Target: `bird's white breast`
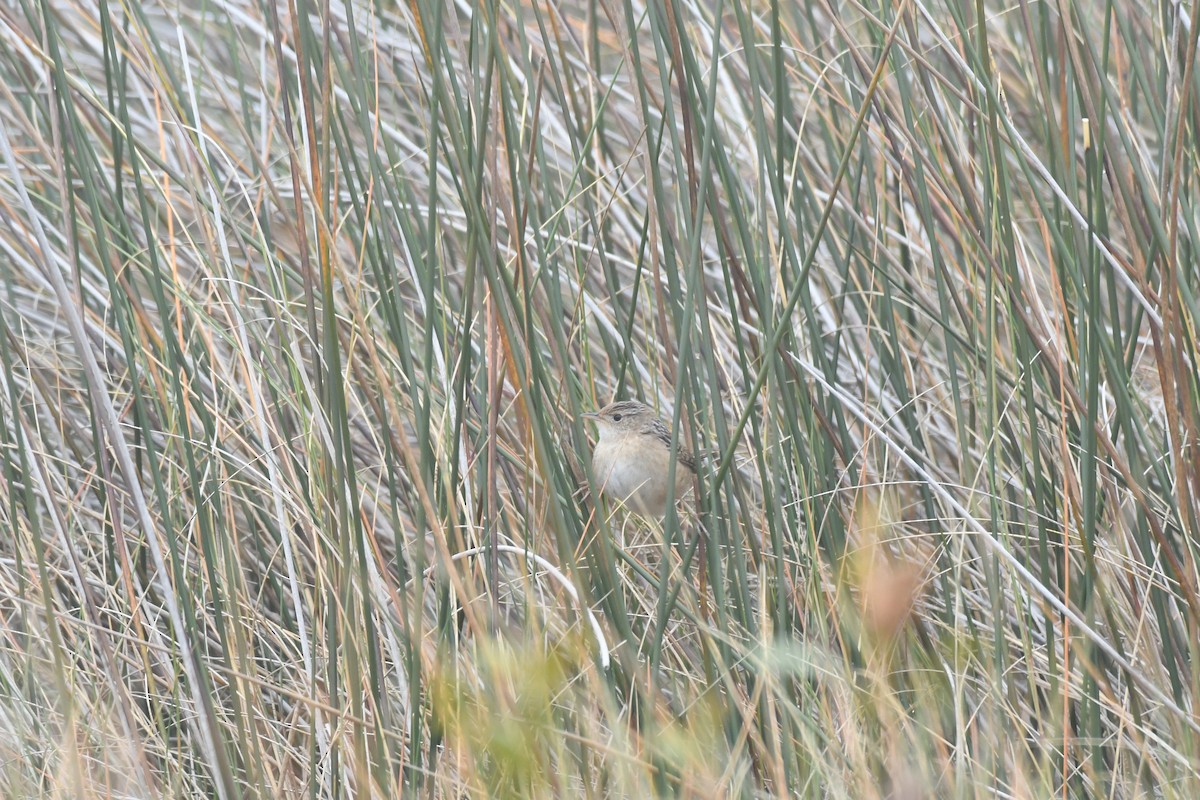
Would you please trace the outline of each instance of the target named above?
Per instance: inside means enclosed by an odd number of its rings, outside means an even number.
[[[593,456],[593,471],[602,491],[609,497],[626,505],[636,512],[650,516],[662,516],[666,513],[667,494],[667,477],[669,469],[669,452],[658,440],[644,441],[642,436],[632,435],[618,438],[602,437],[595,448]],[[676,498],[682,497],[689,487],[689,471],[681,464],[676,466]]]

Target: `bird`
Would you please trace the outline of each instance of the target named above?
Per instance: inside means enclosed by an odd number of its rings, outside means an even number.
[[[611,403],[597,412],[584,413],[580,417],[595,422],[599,436],[592,457],[593,472],[603,494],[642,516],[662,520],[668,509],[670,463],[676,461],[674,499],[680,499],[690,490],[696,470],[696,457],[682,445],[672,448],[670,429],[651,407],[635,400],[623,400]]]

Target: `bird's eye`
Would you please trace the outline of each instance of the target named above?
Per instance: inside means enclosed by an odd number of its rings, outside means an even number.
[[[619,421],[623,418],[621,414],[617,414],[613,415],[613,421]]]

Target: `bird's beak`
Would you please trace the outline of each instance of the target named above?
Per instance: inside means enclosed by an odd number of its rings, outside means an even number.
[[[579,419],[583,419],[600,420],[600,415],[596,412],[586,412],[579,415]]]

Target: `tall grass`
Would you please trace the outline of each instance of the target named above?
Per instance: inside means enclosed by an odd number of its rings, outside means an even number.
[[[911,0],[479,2],[13,0],[0,6],[0,363],[0,795],[7,797],[759,796],[868,797],[1196,797],[1200,792],[1200,572],[1200,365],[1197,361],[1200,85],[1194,7],[1115,0]],[[581,413],[617,397],[650,401],[686,447],[714,451],[682,512],[653,525],[597,502]]]

